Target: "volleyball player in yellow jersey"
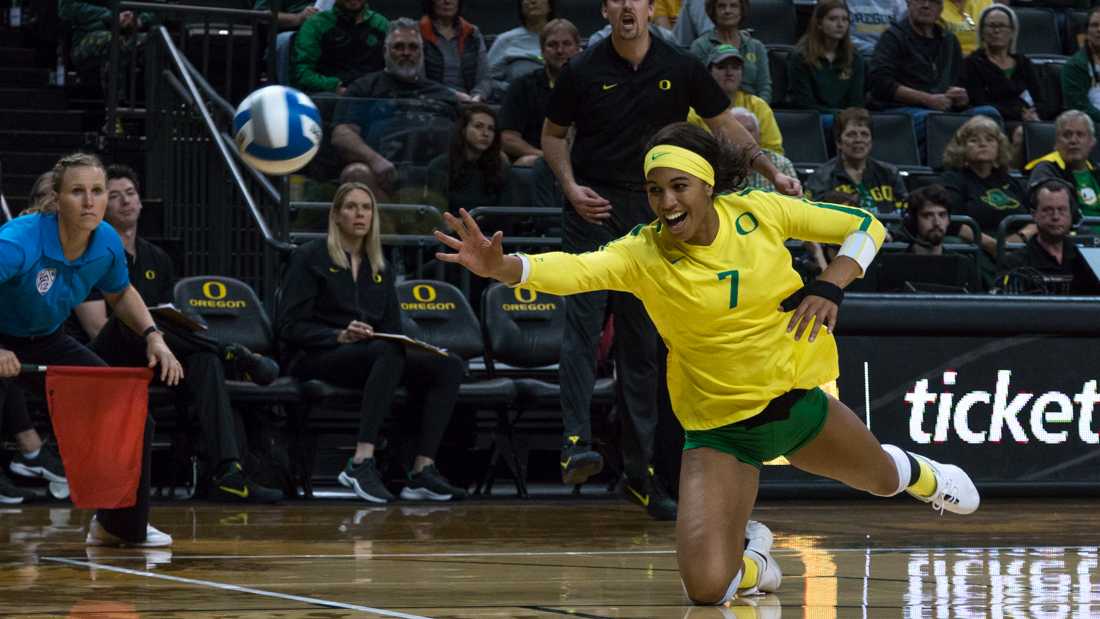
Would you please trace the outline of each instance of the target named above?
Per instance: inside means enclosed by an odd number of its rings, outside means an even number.
[[[885,228],[868,213],[856,208],[807,201],[755,190],[726,194],[748,170],[744,156],[693,125],[678,123],[662,129],[651,141],[645,160],[646,189],[657,219],[594,252],[579,254],[502,255],[500,232],[487,239],[467,212],[446,219],[459,238],[435,232],[440,241],[458,253],[437,253],[440,260],[460,263],[478,275],[559,295],[610,288],[639,296],[669,349],[667,378],[673,409],[687,432],[681,470],[677,541],[679,569],[687,595],[697,604],[724,604],[737,593],[766,593],[778,589],[782,571],[770,556],[771,532],[756,522],[745,528],[756,497],[761,462],[783,455],[797,468],[885,497],[905,491],[939,509],[964,514],[977,510],[980,496],[965,471],[880,443],[850,409],[818,388],[838,376],[837,350],[832,333],[844,287],[864,272],[882,243]],[[839,256],[815,281],[803,287],[783,242],[789,238],[842,245]]]

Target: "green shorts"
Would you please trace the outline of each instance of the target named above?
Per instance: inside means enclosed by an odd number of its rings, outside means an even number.
[[[764,462],[795,452],[818,435],[825,423],[828,410],[828,397],[819,387],[809,390],[796,389],[773,399],[763,411],[753,417],[721,427],[705,430],[686,431],[684,450],[707,447],[732,455],[742,462],[760,469]]]

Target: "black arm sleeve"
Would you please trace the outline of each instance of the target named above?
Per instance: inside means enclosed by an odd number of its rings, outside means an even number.
[[[578,87],[573,70],[573,63],[577,58],[573,58],[563,69],[556,82],[551,94],[548,110],[547,118],[556,125],[567,127],[572,125],[576,117],[578,97]]]
[[[888,104],[895,101],[895,95],[898,85],[896,78],[896,69],[900,46],[897,35],[893,29],[888,29],[881,36],[874,50],[869,71],[870,91],[873,97],[883,104]]]
[[[695,58],[691,56],[689,86],[690,104],[699,116],[705,119],[714,118],[728,109],[731,103],[728,97],[715,80],[709,71]]]
[[[498,131],[512,130],[522,134],[524,126],[524,106],[523,87],[525,83],[525,79],[516,79],[507,87],[498,116]]]
[[[314,301],[320,291],[316,278],[309,268],[306,252],[299,248],[292,256],[283,282],[277,327],[280,338],[295,348],[305,348],[332,347],[338,344],[337,338],[340,330],[318,320],[315,315]]]

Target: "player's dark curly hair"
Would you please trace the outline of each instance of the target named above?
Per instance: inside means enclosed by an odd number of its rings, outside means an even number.
[[[686,122],[678,122],[665,126],[650,139],[645,148],[645,152],[658,145],[665,144],[680,147],[692,151],[701,156],[715,169],[715,183],[714,190],[716,194],[730,192],[741,186],[749,173],[749,160],[756,147],[743,148],[718,138],[701,128]]]

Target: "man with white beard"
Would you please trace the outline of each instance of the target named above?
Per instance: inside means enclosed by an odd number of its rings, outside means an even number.
[[[423,62],[422,39],[417,23],[409,18],[401,18],[390,22],[384,45],[385,69],[362,77],[352,82],[336,110],[332,135],[332,142],[344,165],[340,177],[340,183],[356,181],[366,183],[381,203],[387,201],[397,179],[397,169],[391,161],[368,145],[366,134],[379,119],[376,107],[365,103],[362,99],[414,99],[439,101],[445,104],[438,112],[452,121],[457,115],[457,100],[453,92],[444,85],[423,76]],[[394,127],[389,123],[381,127],[391,132]]]

